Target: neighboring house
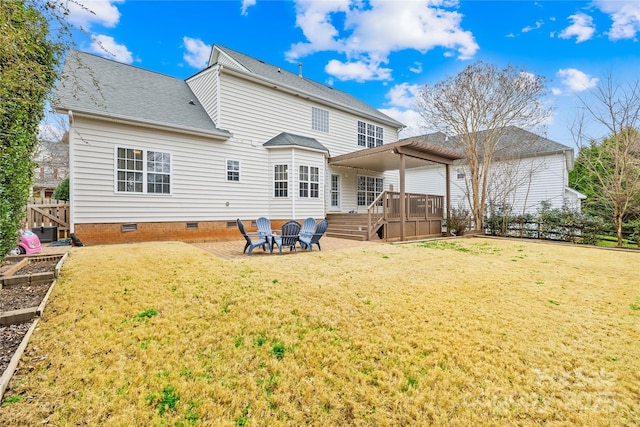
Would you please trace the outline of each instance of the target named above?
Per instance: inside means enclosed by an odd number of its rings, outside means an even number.
[[[566,207],[580,212],[580,201],[587,197],[568,186],[568,175],[574,165],[574,150],[569,147],[517,127],[507,127],[496,147],[495,157],[489,176],[489,190],[487,196],[487,215],[491,206],[496,209],[510,209],[513,215],[538,212],[544,202],[548,202],[550,208],[559,208]],[[432,194],[443,194],[446,173],[443,167],[435,165],[412,169],[406,176],[408,191],[425,192]],[[464,160],[458,160],[454,163],[450,176],[451,202],[454,207],[461,206],[468,207],[466,176],[468,171]],[[413,137],[408,139],[458,151],[456,137],[447,137],[443,132]]]
[[[345,93],[224,47],[213,45],[208,68],[185,80],[178,79],[74,50],[69,53],[54,104],[57,111],[67,113],[69,118],[71,230],[85,244],[162,240],[240,239],[235,220],[240,217],[249,226],[260,216],[270,217],[274,230],[288,219],[321,218],[342,213],[366,219],[369,205],[385,191],[403,189],[399,177],[406,168],[424,165],[428,160],[449,163],[460,156],[455,153],[417,143],[397,143],[397,135],[403,124]],[[369,238],[375,231],[380,235],[387,222],[378,218],[373,226],[370,217],[362,238]],[[337,221],[330,220],[338,236]],[[404,219],[401,226],[392,229],[405,231]],[[405,159],[404,149],[413,155]],[[426,199],[419,205],[426,209]]]
[[[61,181],[69,175],[69,145],[62,141],[41,140],[35,153],[33,159],[37,164],[34,174],[32,190],[32,198],[36,201],[50,199],[54,191]]]

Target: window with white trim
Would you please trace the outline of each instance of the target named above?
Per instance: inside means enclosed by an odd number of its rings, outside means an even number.
[[[464,171],[462,168],[458,168],[456,172],[456,177],[459,181],[460,180],[464,179],[465,176]]]
[[[383,178],[379,178],[367,176],[357,176],[357,202],[358,206],[369,206],[382,192],[384,183]]]
[[[319,168],[301,165],[299,167],[299,197],[304,198],[310,197],[311,198],[319,198]]]
[[[288,165],[284,164],[279,165],[274,165],[274,197],[280,198],[281,197],[288,197]]]
[[[358,145],[364,147],[371,148],[383,145],[383,128],[370,123],[367,123],[363,121],[358,121]]]
[[[315,107],[312,107],[312,129],[315,130],[327,133],[329,132],[329,112],[330,111]]]
[[[240,161],[236,160],[227,160],[226,163],[226,171],[227,181],[233,181],[237,182],[240,181]]]
[[[116,192],[146,193],[155,194],[170,194],[171,186],[171,154],[166,152],[153,151],[149,150],[118,147],[116,155]]]

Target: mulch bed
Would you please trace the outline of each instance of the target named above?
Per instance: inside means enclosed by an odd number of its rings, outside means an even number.
[[[20,344],[24,336],[34,321],[30,321],[19,325],[0,326],[0,376],[2,375],[9,364],[16,350]]]
[[[23,285],[16,285],[6,286],[0,289],[0,312],[3,312],[39,306],[42,300],[52,284],[51,280],[46,282],[26,283]],[[19,325],[0,326],[0,375],[4,372],[21,341],[33,322],[33,320]],[[15,273],[16,276],[54,271],[58,259],[50,260],[30,263]]]

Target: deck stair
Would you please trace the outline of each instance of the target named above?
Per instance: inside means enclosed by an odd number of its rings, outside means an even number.
[[[360,214],[336,213],[334,214],[327,214],[326,218],[329,224],[326,234],[327,236],[332,237],[355,240],[366,241],[367,239],[368,218],[367,214]],[[374,239],[377,240],[378,236],[374,234]]]

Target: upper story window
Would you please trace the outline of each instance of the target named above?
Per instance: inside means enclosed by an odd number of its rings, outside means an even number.
[[[116,192],[146,193],[151,193],[170,194],[171,172],[171,157],[170,153],[140,149],[136,149],[117,147],[116,178]]]
[[[329,132],[329,111],[315,107],[312,107],[312,129],[315,130],[327,133]]]
[[[288,165],[284,164],[280,165],[274,165],[274,197],[288,197]]]
[[[299,197],[304,198],[310,197],[311,198],[319,198],[319,168],[301,165],[299,168]]]
[[[383,128],[370,123],[367,123],[363,121],[358,121],[358,145],[361,146],[371,148],[383,145]]]
[[[227,181],[236,181],[236,182],[240,181],[240,162],[237,160],[227,160],[226,165],[226,171]]]

